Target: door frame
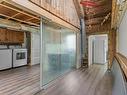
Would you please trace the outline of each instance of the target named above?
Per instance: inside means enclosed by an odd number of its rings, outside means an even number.
[[[94,37],[99,36],[106,36],[107,38],[107,42],[108,40],[107,45],[108,45],[107,50],[109,46],[108,43],[109,43],[108,39],[108,37],[109,39],[108,34],[97,34],[95,35],[89,35],[88,38],[88,66],[91,66],[93,63],[93,51],[92,46],[93,48],[93,43]],[[109,64],[108,63],[108,65],[109,65]]]

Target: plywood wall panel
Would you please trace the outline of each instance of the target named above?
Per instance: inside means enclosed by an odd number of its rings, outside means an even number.
[[[0,44],[20,44],[24,43],[24,32],[21,32],[12,30],[4,29],[0,29]]]

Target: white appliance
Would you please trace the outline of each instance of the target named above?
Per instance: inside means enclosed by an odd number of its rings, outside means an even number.
[[[12,68],[12,49],[1,49],[0,52],[0,70],[2,70]]]
[[[13,62],[12,66],[15,67],[24,66],[22,65],[27,65],[27,49],[13,49]]]

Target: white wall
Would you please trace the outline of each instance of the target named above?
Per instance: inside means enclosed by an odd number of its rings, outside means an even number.
[[[97,35],[96,37],[95,35],[94,46],[94,63],[101,63],[102,64],[106,63],[107,59],[106,61],[106,52],[108,48],[108,42],[107,44],[108,40],[108,39],[107,35]]]
[[[106,63],[105,58],[106,57],[105,54],[106,53],[105,48],[105,40],[101,39],[103,40],[97,39],[95,39],[94,42],[94,63],[98,64],[102,64]]]
[[[127,12],[126,10],[125,16],[124,16],[122,21],[118,30],[119,31],[118,34],[118,48],[117,46],[118,50],[117,48],[118,52],[119,52],[125,56],[127,57]]]
[[[40,33],[36,33],[34,32],[32,33],[31,34],[31,65],[39,64],[40,62]]]

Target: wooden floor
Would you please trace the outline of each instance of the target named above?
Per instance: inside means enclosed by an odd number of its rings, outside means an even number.
[[[88,69],[84,68],[83,68],[79,70],[73,71],[65,75],[61,78],[55,81],[57,82],[55,83],[46,89],[36,94],[37,95],[111,95],[112,85],[112,79],[110,73],[106,72],[105,66],[103,65],[94,65]],[[31,67],[33,68],[24,67],[18,68],[11,70],[4,71],[0,72],[0,95],[33,95],[40,90],[39,87],[39,69],[39,65],[35,66]]]
[[[112,95],[112,78],[110,73],[108,72],[106,72],[106,67],[103,65],[94,65],[88,69],[82,69],[71,72],[68,74],[64,76],[55,83],[48,88],[36,94],[37,95]]]
[[[39,75],[40,70],[39,69],[39,65],[37,65],[35,66],[30,67],[32,68],[28,67],[24,67],[8,70],[4,71],[0,71],[0,95],[32,95],[36,93],[40,90],[39,86],[39,82],[40,76],[39,78],[40,73]]]

